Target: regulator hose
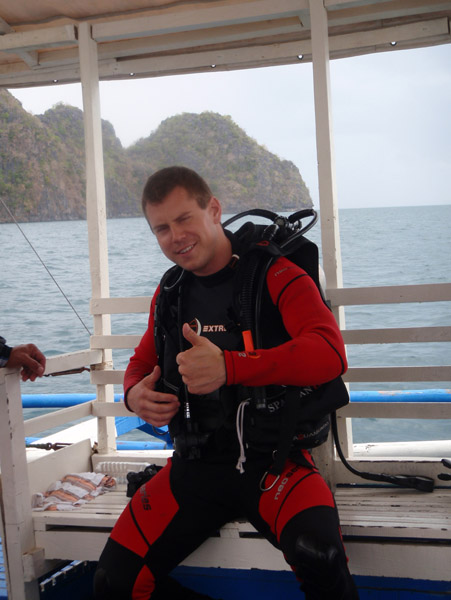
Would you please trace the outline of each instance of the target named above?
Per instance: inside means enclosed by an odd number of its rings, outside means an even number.
[[[337,419],[335,411],[331,415],[331,423],[334,440],[337,452],[344,466],[352,473],[364,479],[374,481],[393,484],[401,487],[415,489],[424,492],[432,493],[434,489],[434,479],[425,476],[403,475],[398,475],[382,474],[363,472],[356,469],[349,464],[344,455],[341,448],[338,435]]]

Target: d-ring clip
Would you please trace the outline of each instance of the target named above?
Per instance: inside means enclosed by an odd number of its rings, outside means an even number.
[[[276,477],[269,487],[265,488],[264,485],[264,481],[267,476],[269,472],[267,470],[262,477],[259,484],[259,487],[261,491],[266,492],[272,489],[279,479],[280,478],[280,474]]]

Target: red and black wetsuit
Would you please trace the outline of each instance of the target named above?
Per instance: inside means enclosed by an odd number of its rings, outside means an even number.
[[[12,348],[7,345],[6,344],[6,340],[2,337],[0,335],[0,367],[4,367],[8,361],[12,350]]]
[[[247,453],[243,473],[236,468],[240,448],[234,423],[243,386],[293,386],[312,389],[341,375],[346,367],[344,345],[334,317],[323,301],[315,284],[303,270],[284,258],[279,258],[269,269],[266,279],[269,306],[262,313],[265,347],[249,353],[242,349],[240,335],[229,328],[230,315],[227,309],[232,302],[234,273],[228,268],[209,277],[196,277],[191,274],[184,284],[181,319],[173,312],[173,323],[187,322],[224,350],[227,378],[224,393],[203,398],[190,396],[193,419],[210,432],[199,458],[192,460],[175,454],[165,467],[136,493],[117,522],[100,559],[98,573],[98,592],[96,598],[147,600],[151,597],[155,584],[224,524],[239,517],[245,517],[273,544],[280,549],[300,580],[308,599],[352,600],[358,597],[348,569],[341,540],[338,517],[332,494],[313,463],[307,450],[299,450],[294,459],[288,459],[275,485],[271,487],[276,476],[267,473],[273,461],[273,446],[258,441],[273,438],[271,415],[261,421],[268,430],[259,432],[259,422],[253,420],[252,406],[243,408],[250,416],[244,424],[243,438]],[[154,314],[159,288],[152,301],[148,328],[129,363],[124,380],[125,392],[152,371],[157,361],[154,336]],[[164,377],[176,379],[177,375],[174,365],[164,366]],[[268,413],[279,409],[276,401]]]

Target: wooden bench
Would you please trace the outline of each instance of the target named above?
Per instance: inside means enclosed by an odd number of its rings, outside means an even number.
[[[412,577],[412,565],[417,579],[446,579],[451,561],[451,489],[438,489],[430,494],[391,487],[351,487],[339,487],[335,494],[351,570],[354,574],[399,577]],[[77,509],[69,512],[32,512],[37,547],[44,547],[45,559],[97,560],[116,521],[129,500],[126,496],[126,486],[122,483],[112,490]],[[281,554],[259,535],[249,523],[237,521],[226,525],[183,563],[187,566],[210,567],[215,568],[289,570]],[[150,462],[164,463],[164,452]],[[32,487],[40,469],[35,470],[30,479]],[[58,451],[64,460],[64,453],[74,450],[65,449]]]

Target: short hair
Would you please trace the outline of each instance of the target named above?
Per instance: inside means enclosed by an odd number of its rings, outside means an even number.
[[[204,179],[197,173],[193,170],[183,166],[171,166],[160,170],[152,174],[148,179],[145,185],[142,196],[142,209],[145,214],[146,204],[161,204],[167,196],[177,187],[182,187],[192,196],[196,199],[200,208],[205,209],[209,201],[213,195],[210,188]]]

